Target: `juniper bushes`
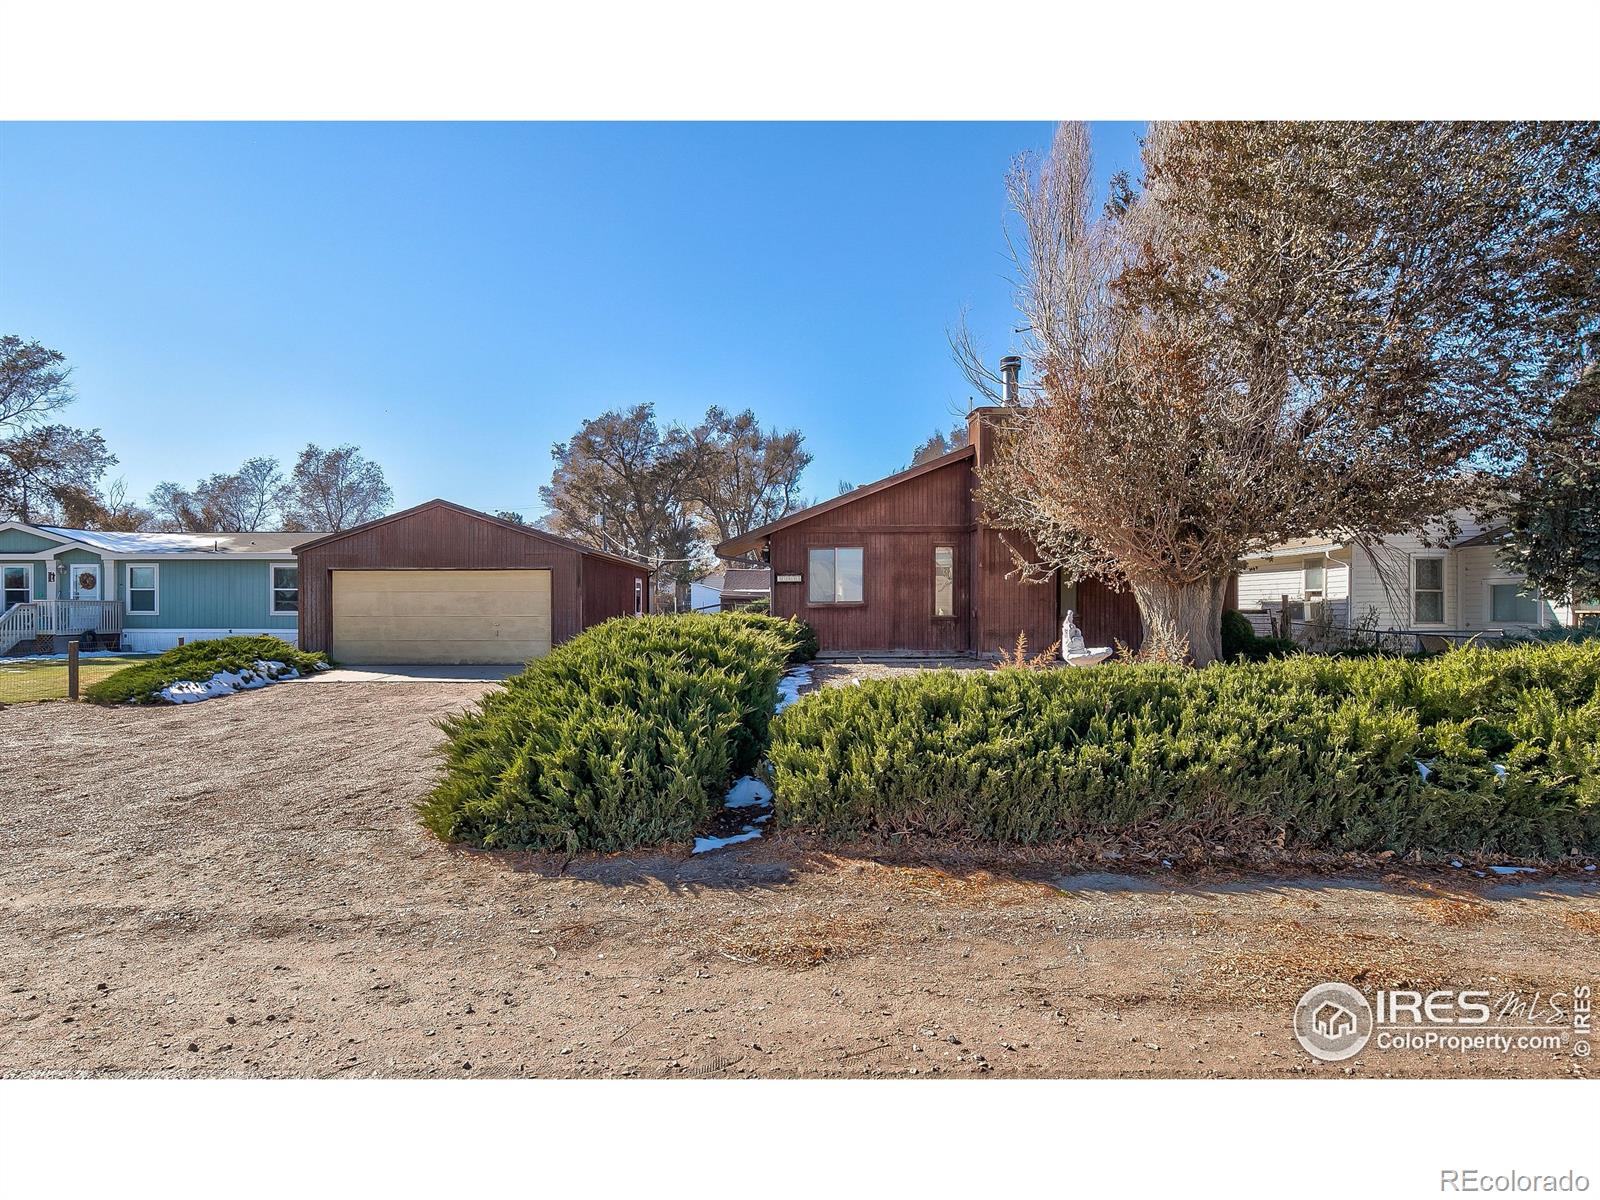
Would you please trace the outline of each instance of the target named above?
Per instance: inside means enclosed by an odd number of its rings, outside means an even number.
[[[282,662],[305,674],[328,665],[322,653],[306,652],[274,636],[257,635],[200,640],[167,651],[150,660],[133,664],[86,688],[84,698],[95,703],[110,704],[152,701],[161,688],[183,680],[204,681],[223,671],[236,672],[252,668],[258,660]]]
[[[1075,671],[934,672],[818,692],[777,717],[770,755],[779,824],[848,837],[906,831],[1031,845],[1080,838],[1194,844],[1249,856],[1265,848],[1341,852],[1478,852],[1540,857],[1600,851],[1600,642],[1587,644],[1460,650],[1425,661],[1300,656],[1192,670],[1171,666],[1128,666]]]
[[[753,767],[765,749],[779,679],[790,656],[803,650],[802,627],[779,618],[727,614],[618,618],[595,627],[534,662],[471,709],[442,719],[444,776],[418,809],[425,825],[443,839],[489,848],[531,848],[573,853],[585,850],[609,851],[688,838],[720,802],[730,781]]]

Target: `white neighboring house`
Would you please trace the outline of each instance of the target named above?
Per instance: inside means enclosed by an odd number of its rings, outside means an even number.
[[[1575,623],[1574,605],[1554,605],[1528,586],[1524,576],[1503,566],[1498,556],[1510,533],[1504,526],[1478,524],[1469,512],[1454,514],[1460,532],[1452,540],[1409,534],[1386,537],[1370,551],[1340,537],[1297,539],[1245,557],[1238,575],[1238,607],[1260,633],[1267,633],[1286,596],[1297,637],[1319,618],[1336,630],[1365,627],[1458,641],[1472,634],[1512,633]]]
[[[769,599],[771,592],[771,568],[727,567],[714,572],[690,584],[690,609],[697,612],[716,612],[741,607],[759,599]]]
[[[721,593],[724,581],[725,571],[718,570],[692,582],[690,586],[690,610],[696,612],[718,612],[721,608]]]

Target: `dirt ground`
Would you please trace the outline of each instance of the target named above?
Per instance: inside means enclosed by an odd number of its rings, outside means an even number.
[[[0,710],[0,979],[0,1073],[12,1076],[1183,1076],[1584,1075],[1593,1069],[1569,1049],[1476,1054],[1366,1050],[1346,1063],[1322,1064],[1300,1050],[1289,1027],[1293,1002],[1308,985],[1333,978],[1371,987],[1452,985],[1561,994],[1600,977],[1600,891],[1591,877],[1474,878],[1466,869],[1293,878],[1181,874],[1069,874],[1040,863],[1011,870],[826,849],[789,834],[694,858],[682,850],[576,862],[448,849],[423,831],[410,812],[432,775],[433,719],[478,695],[484,684],[295,683],[176,710],[33,704]]]

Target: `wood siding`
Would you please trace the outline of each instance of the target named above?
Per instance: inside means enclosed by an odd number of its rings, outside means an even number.
[[[1130,592],[1113,588],[1098,579],[1079,580],[1076,587],[1077,621],[1089,646],[1114,646],[1119,642],[1134,650],[1140,649],[1143,641],[1143,625],[1136,601]]]
[[[585,557],[583,565],[583,586],[582,590],[583,624],[585,628],[616,616],[633,615],[635,611],[634,584],[637,579],[643,586],[644,613],[650,611],[649,573],[643,568],[630,567],[606,559]]]
[[[1014,549],[1026,557],[1036,554],[1032,542],[1018,534],[981,527],[974,533],[978,551],[973,585],[976,601],[972,618],[976,632],[975,652],[988,655],[1015,648],[1019,634],[1025,635],[1030,652],[1038,654],[1060,638],[1059,596],[1054,577],[1042,584],[1018,579]]]
[[[1038,650],[1059,636],[1056,586],[1006,578],[1014,570],[1011,552],[997,532],[976,525],[972,460],[970,456],[774,532],[770,540],[773,612],[806,620],[816,629],[822,650],[841,653],[990,654],[1014,644],[1019,631]],[[807,597],[808,551],[814,547],[858,547],[863,549],[863,601],[858,604],[812,603]],[[953,616],[934,616],[934,550],[942,545],[953,548],[955,560]],[[801,583],[778,583],[784,575],[800,575]]]
[[[620,601],[623,589],[611,569],[623,570],[610,559],[595,557],[532,530],[506,525],[447,504],[432,503],[341,537],[304,547],[299,554],[301,599],[300,643],[303,648],[331,652],[333,643],[332,572],[339,570],[492,570],[539,569],[551,571],[551,640],[557,645],[599,620],[633,611],[631,578],[626,587],[626,604]],[[592,581],[597,583],[596,596],[586,603],[585,588]],[[644,567],[628,569],[643,576]]]
[[[779,615],[798,616],[815,627],[823,651],[852,652],[967,653],[971,646],[971,568],[973,508],[970,461],[964,459],[772,533],[769,554],[773,571],[772,610]],[[863,601],[858,604],[813,604],[807,599],[808,552],[811,547],[858,547],[863,549]],[[933,614],[934,546],[953,546],[956,559],[955,616],[936,619]],[[801,575],[801,584],[777,582],[784,575]]]

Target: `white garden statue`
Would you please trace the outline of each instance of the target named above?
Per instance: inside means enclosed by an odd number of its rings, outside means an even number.
[[[1069,666],[1084,667],[1096,665],[1111,657],[1113,650],[1109,647],[1087,647],[1081,630],[1074,621],[1074,612],[1068,609],[1062,623],[1060,644],[1062,658]]]

